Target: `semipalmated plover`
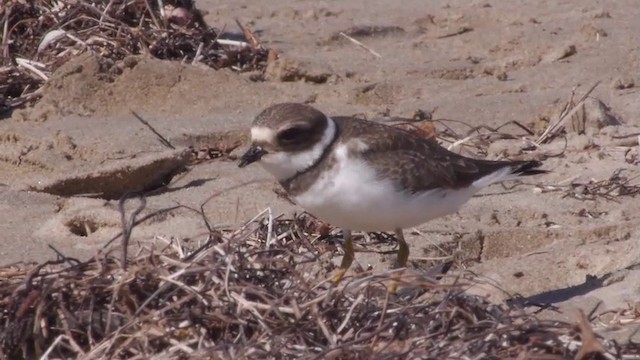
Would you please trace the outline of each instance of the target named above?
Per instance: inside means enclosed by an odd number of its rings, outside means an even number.
[[[340,281],[354,259],[351,231],[377,232],[382,231],[394,231],[399,244],[397,267],[405,267],[409,256],[409,248],[403,237],[403,229],[419,225],[433,219],[455,212],[477,192],[488,185],[520,176],[539,174],[547,171],[536,169],[542,164],[538,161],[494,161],[473,159],[448,151],[436,142],[399,128],[375,122],[343,116],[330,117],[308,105],[297,103],[281,103],[266,108],[254,119],[251,129],[251,146],[240,159],[239,168],[257,162],[277,179],[293,201],[310,213],[322,220],[343,229],[345,254],[334,281]]]

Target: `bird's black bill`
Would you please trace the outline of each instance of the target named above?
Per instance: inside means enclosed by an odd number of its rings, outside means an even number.
[[[252,146],[241,156],[239,164],[238,162],[238,167],[242,168],[252,163],[260,160],[267,152],[259,146]]]

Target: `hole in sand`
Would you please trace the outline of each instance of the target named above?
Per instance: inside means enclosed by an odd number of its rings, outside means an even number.
[[[67,226],[71,233],[82,237],[86,237],[90,235],[96,231],[100,226],[97,222],[92,219],[84,218],[75,218],[68,221],[65,225]]]

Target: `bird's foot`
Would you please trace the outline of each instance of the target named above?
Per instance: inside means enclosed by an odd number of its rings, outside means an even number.
[[[336,285],[342,280],[348,269],[340,268],[338,269],[337,269],[333,277],[333,281]]]
[[[388,290],[389,294],[396,295],[397,293],[399,284],[401,281],[402,276],[404,271],[400,271],[400,272],[395,273],[389,283]]]
[[[337,284],[341,281],[353,262],[355,257],[351,234],[351,230],[344,230],[344,251],[345,253],[342,260],[340,265],[335,274],[333,278],[333,283]]]

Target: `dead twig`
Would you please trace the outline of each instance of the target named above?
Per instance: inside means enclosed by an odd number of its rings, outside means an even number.
[[[121,263],[122,269],[126,271],[127,267],[127,261],[128,247],[132,231],[133,230],[137,215],[138,215],[143,211],[146,206],[146,199],[143,195],[138,197],[140,202],[138,206],[130,215],[128,219],[126,217],[126,211],[124,207],[127,200],[131,194],[127,193],[122,196],[118,203],[118,208],[121,216],[122,234],[122,252]]]
[[[343,32],[340,32],[339,35],[342,36],[353,43],[362,48],[366,50],[378,58],[382,58],[383,57],[379,53],[367,46],[361,42],[348,35]]]
[[[584,102],[595,89],[599,85],[600,81],[598,81],[593,85],[592,85],[576,104],[569,110],[566,110],[562,112],[556,122],[550,124],[540,137],[536,141],[537,144],[541,144],[548,140],[549,138],[553,136],[564,127],[564,123],[574,115],[580,108],[584,103]],[[564,109],[568,109],[569,103],[568,106]],[[572,103],[572,100],[569,102]]]
[[[161,144],[171,149],[175,149],[175,147],[171,144],[169,140],[167,139],[162,135],[153,127],[145,120],[135,112],[131,111],[135,118],[139,121],[144,125],[158,137]]]
[[[457,31],[440,36],[436,37],[439,39],[441,39],[461,35],[474,30],[472,27],[464,26],[457,30]]]

